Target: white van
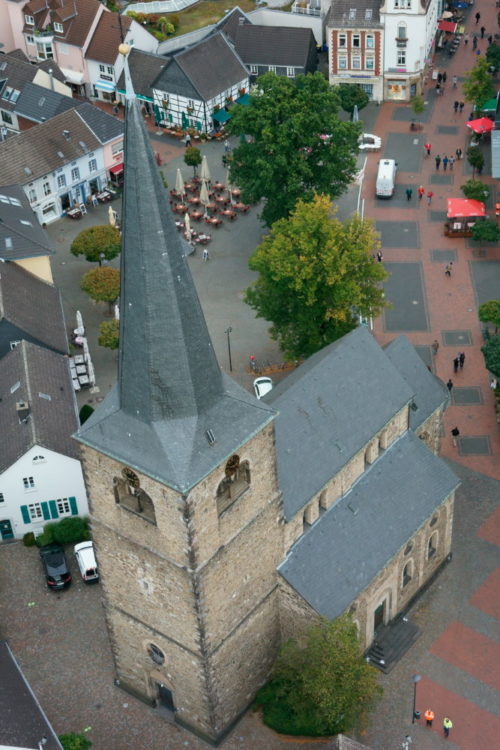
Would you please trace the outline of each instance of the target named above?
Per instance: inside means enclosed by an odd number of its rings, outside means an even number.
[[[376,182],[376,196],[380,198],[390,198],[394,194],[396,173],[397,169],[397,164],[394,159],[380,159],[379,164]]]
[[[81,576],[85,583],[93,583],[98,581],[99,577],[95,555],[92,541],[85,541],[74,546],[74,554]]]

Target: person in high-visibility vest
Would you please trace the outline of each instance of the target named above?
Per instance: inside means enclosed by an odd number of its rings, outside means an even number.
[[[444,737],[448,737],[450,731],[453,726],[452,721],[447,717],[445,717],[443,721],[443,725]]]
[[[434,713],[429,707],[425,712],[424,716],[426,720],[426,726],[432,727],[433,719],[434,721],[435,715]]]

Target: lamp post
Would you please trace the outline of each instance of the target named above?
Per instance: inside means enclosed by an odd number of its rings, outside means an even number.
[[[229,367],[231,373],[232,371],[232,363],[231,348],[230,335],[233,329],[230,325],[226,330],[225,332],[227,336],[228,355],[229,361]]]
[[[416,703],[417,685],[421,678],[420,674],[416,674],[412,676],[412,680],[414,684],[413,702],[412,723],[415,723],[416,718],[419,718],[420,714],[416,715],[417,714],[416,709]]]

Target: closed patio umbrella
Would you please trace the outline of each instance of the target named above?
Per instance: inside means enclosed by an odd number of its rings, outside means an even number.
[[[188,213],[185,213],[184,217],[185,229],[185,233],[188,240],[189,242],[191,239],[191,229],[190,218]]]
[[[109,205],[108,210],[108,216],[109,224],[113,227],[117,226],[116,225],[116,214],[111,205]]]
[[[177,171],[176,176],[175,189],[178,194],[182,196],[186,193],[185,189],[184,182],[181,172],[180,168],[178,168]]]
[[[205,217],[207,214],[207,209],[206,207],[210,200],[208,193],[207,185],[205,181],[202,181],[200,192],[200,202],[204,205],[205,209]]]
[[[200,178],[204,181],[208,183],[211,181],[211,176],[208,164],[206,155],[203,155],[201,166],[200,174]]]
[[[352,122],[358,122],[359,120],[359,113],[358,106],[356,105],[354,105],[352,116]]]
[[[234,203],[232,194],[232,190],[233,188],[230,182],[230,174],[228,170],[227,176],[226,183],[231,205]]]

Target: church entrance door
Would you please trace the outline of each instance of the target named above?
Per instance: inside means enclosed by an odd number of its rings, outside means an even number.
[[[384,624],[385,618],[385,613],[386,599],[375,609],[374,616],[374,636],[377,632]]]
[[[158,708],[162,710],[162,713],[170,715],[167,717],[173,720],[174,718],[175,707],[173,699],[173,694],[171,690],[166,687],[163,683],[156,683],[157,687],[158,703]]]

